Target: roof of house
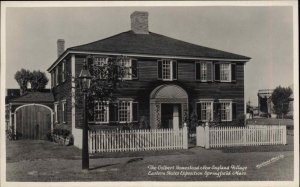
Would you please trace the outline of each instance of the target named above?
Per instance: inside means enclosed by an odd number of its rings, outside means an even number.
[[[17,98],[12,99],[8,102],[13,103],[50,103],[54,102],[54,98],[52,93],[50,92],[29,92],[24,95]]]
[[[223,51],[201,46],[179,40],[162,35],[151,32],[148,34],[136,34],[132,31],[128,31],[107,38],[90,43],[82,45],[69,48],[69,50],[81,51],[102,52],[116,53],[133,54],[158,55],[174,56],[191,57],[219,58],[222,59],[237,59],[246,61],[250,59],[249,57]]]

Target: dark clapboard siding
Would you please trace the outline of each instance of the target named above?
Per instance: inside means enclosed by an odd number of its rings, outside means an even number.
[[[236,82],[229,83],[211,82],[203,82],[195,81],[195,62],[190,60],[177,60],[178,64],[178,80],[174,81],[162,81],[157,79],[157,59],[148,59],[144,58],[142,59],[138,59],[138,79],[125,81],[122,88],[121,88],[114,94],[118,97],[123,98],[133,98],[139,102],[139,116],[146,116],[149,120],[149,96],[152,90],[157,86],[163,84],[177,84],[184,88],[188,92],[190,105],[193,106],[194,99],[208,98],[221,99],[233,99],[237,104],[237,116],[244,113],[244,63],[239,62],[236,66]],[[82,67],[83,60],[85,56],[76,55],[76,60],[75,58],[76,66],[75,65],[76,72],[76,76],[78,76]],[[82,122],[82,111],[81,107],[76,108],[76,127],[80,126]]]

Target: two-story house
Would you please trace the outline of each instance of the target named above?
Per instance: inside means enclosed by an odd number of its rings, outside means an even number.
[[[58,59],[47,69],[51,75],[52,91],[55,99],[54,108],[54,123],[62,125],[71,130],[74,137],[74,145],[81,147],[81,136],[82,110],[74,106],[76,89],[75,84],[68,75],[75,77],[80,73],[84,59],[90,54],[95,58],[94,63],[105,63],[107,59],[119,56],[127,56],[126,60],[122,62],[131,72],[126,78],[126,87],[120,89],[116,95],[119,101],[118,107],[113,108],[98,102],[94,109],[95,114],[92,124],[108,126],[113,122],[121,124],[133,122],[146,121],[150,128],[180,128],[185,120],[193,113],[197,114],[199,120],[204,121],[213,120],[218,116],[222,122],[234,121],[238,115],[244,114],[244,70],[245,64],[251,58],[239,55],[193,44],[148,31],[148,12],[137,12],[131,13],[131,30],[94,42],[69,48],[64,51],[64,40],[58,40]]]

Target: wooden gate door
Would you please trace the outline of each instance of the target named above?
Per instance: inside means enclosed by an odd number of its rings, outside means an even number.
[[[25,139],[46,139],[47,137],[47,133],[51,131],[51,111],[47,108],[43,106],[37,105],[30,105],[22,107],[16,111],[16,129],[18,138]]]

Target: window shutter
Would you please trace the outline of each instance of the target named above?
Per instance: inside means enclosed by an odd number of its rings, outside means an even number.
[[[232,103],[232,119],[233,121],[236,120],[237,116],[236,117],[237,113],[237,110],[236,103]]]
[[[201,64],[200,63],[196,63],[196,80],[200,80],[201,78],[200,71],[201,73],[200,68],[201,70]]]
[[[207,81],[212,81],[213,79],[213,71],[212,62],[207,62]]]
[[[217,121],[221,121],[221,103],[217,102],[214,102],[213,106],[214,112],[214,120]]]
[[[64,122],[67,122],[67,103],[65,101],[64,108]]]
[[[214,67],[215,71],[214,75],[215,77],[215,81],[220,81],[220,64],[215,64]]]
[[[236,64],[231,64],[231,79],[234,83],[236,80]]]
[[[109,103],[109,121],[112,122],[117,122],[118,120],[118,107],[117,103]]]
[[[173,69],[173,80],[176,80],[177,78],[177,67],[178,69],[177,65],[177,61],[172,61],[173,65],[172,63]]]
[[[133,102],[132,105],[132,120],[133,122],[137,122],[138,120],[138,103],[137,102]]]
[[[198,119],[199,120],[201,121],[201,103],[196,103],[196,107]]]
[[[137,60],[134,59],[130,62],[132,63],[131,65],[132,67],[131,66],[132,70],[132,79],[138,79],[138,64]]]
[[[158,79],[162,79],[162,60],[158,60],[158,64],[157,62],[158,68]]]

